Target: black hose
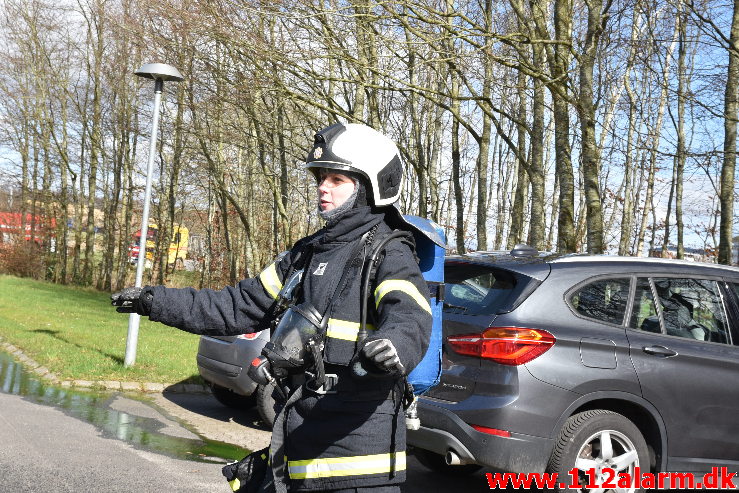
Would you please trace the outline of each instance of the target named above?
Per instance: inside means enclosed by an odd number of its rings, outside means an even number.
[[[366,261],[363,271],[362,283],[360,289],[361,306],[360,315],[360,324],[357,336],[357,346],[367,338],[368,332],[366,328],[368,291],[371,274],[381,252],[387,243],[396,238],[402,237],[408,234],[406,231],[396,230],[386,237],[375,247],[370,256]]]

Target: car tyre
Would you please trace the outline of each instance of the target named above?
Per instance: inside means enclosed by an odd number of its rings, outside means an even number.
[[[255,395],[245,396],[234,392],[224,387],[211,383],[209,383],[212,395],[215,397],[217,401],[227,407],[235,409],[248,409],[254,407],[256,400]]]
[[[475,473],[480,470],[482,466],[475,464],[453,465],[448,465],[442,455],[424,449],[414,448],[413,453],[422,465],[431,470],[449,476],[464,476]]]
[[[283,400],[274,380],[266,385],[259,385],[255,391],[256,397],[256,407],[261,420],[266,427],[271,429],[277,414],[281,408],[281,404]]]
[[[584,487],[592,479],[583,471],[595,468],[595,482],[600,485],[607,481],[617,484],[621,473],[628,473],[633,481],[635,468],[639,467],[642,472],[650,472],[650,459],[648,446],[640,430],[628,419],[622,415],[608,410],[597,409],[579,413],[570,417],[561,430],[547,468],[547,472],[556,473],[560,479],[557,485],[573,483],[570,469],[578,468],[579,484]],[[632,487],[618,490],[636,493],[643,491]],[[603,471],[607,468],[614,470],[613,474],[609,471]],[[609,488],[604,491],[616,491]],[[557,489],[563,491],[567,489]]]

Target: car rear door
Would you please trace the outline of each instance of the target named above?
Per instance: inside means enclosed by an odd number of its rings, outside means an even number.
[[[526,364],[527,369],[539,380],[584,395],[601,392],[622,392],[639,395],[640,390],[635,370],[628,357],[629,347],[624,321],[631,290],[632,275],[621,272],[621,268],[600,266],[581,267],[571,264],[554,265],[553,274],[539,291],[547,297],[529,299],[528,303],[535,304],[521,315],[521,323],[550,330],[557,340],[553,348],[541,356]]]
[[[692,471],[710,470],[712,466],[739,460],[739,387],[735,384],[739,371],[739,348],[732,339],[726,300],[728,292],[724,289],[720,279],[705,279],[689,277],[660,276],[638,276],[632,313],[627,334],[630,345],[630,354],[639,379],[643,396],[655,406],[663,417],[667,432],[668,466],[669,470]]]

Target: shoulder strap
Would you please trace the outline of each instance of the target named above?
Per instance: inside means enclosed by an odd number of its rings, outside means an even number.
[[[370,283],[373,283],[376,277],[376,271],[384,256],[383,252],[386,245],[395,239],[402,238],[404,242],[407,241],[413,242],[412,236],[409,232],[400,230],[395,230],[390,233],[382,236],[381,240],[377,241],[369,256],[365,260],[362,267],[362,283],[360,287],[360,325],[357,340],[358,346],[367,336],[366,324],[367,316],[367,305]]]
[[[336,287],[324,314],[321,326],[325,326],[339,295],[345,287],[348,281],[350,272],[360,268],[360,276],[361,274],[361,268],[364,263],[369,244],[371,245],[378,226],[375,226],[365,233],[357,243],[348,260],[345,266],[341,277]]]
[[[298,249],[283,279],[283,287],[291,278],[294,274],[302,269],[309,263],[314,249],[308,247],[306,242],[301,241],[296,243],[290,251]],[[283,290],[279,291],[277,299],[271,306],[268,313],[271,320],[270,328],[274,330],[282,315],[295,298],[295,293],[289,300],[283,296]],[[298,284],[293,291],[301,289],[305,275],[303,275]]]
[[[409,247],[417,264],[420,260],[416,253],[416,246],[415,239],[409,231],[395,229],[389,233],[383,234],[376,238],[376,242],[368,258],[374,259],[369,265],[370,271],[370,285],[375,283],[378,268],[384,259],[385,251],[386,246],[394,239],[398,239]]]

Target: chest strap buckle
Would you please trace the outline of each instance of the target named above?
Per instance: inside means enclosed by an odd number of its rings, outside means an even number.
[[[319,387],[315,386],[316,382],[315,375],[310,372],[306,372],[305,388],[309,391],[319,395],[332,394],[337,393],[336,388],[339,379],[337,374],[325,374],[324,384]]]

